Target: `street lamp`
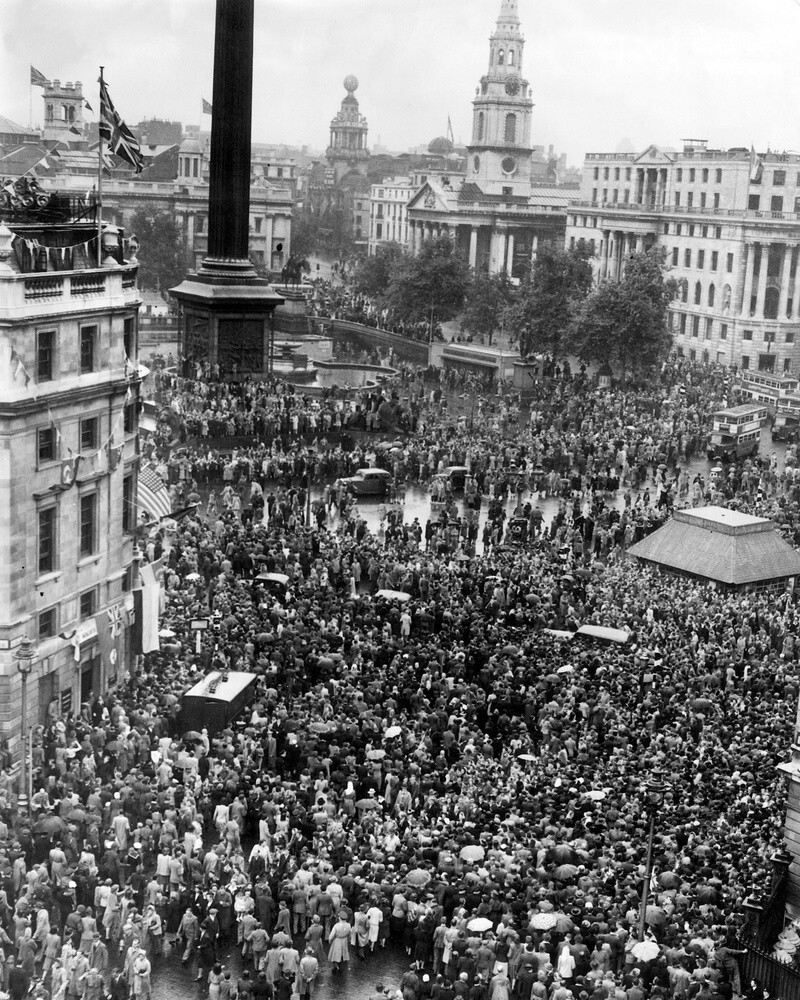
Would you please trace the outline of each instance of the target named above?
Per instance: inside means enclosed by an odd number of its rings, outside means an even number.
[[[663,803],[666,787],[662,779],[663,775],[660,769],[654,768],[645,789],[646,799],[646,810],[649,816],[649,831],[645,871],[639,917],[638,940],[643,942],[645,933],[646,921],[646,914],[652,874],[654,838],[656,815]]]
[[[22,636],[19,647],[12,655],[21,678],[21,750],[20,791],[18,797],[18,806],[21,812],[29,810],[27,744],[27,679],[32,670],[34,655],[33,642],[26,636]]]

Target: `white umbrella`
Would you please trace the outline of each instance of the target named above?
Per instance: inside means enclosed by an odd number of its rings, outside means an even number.
[[[585,792],[585,795],[593,801],[603,801],[606,797],[606,793],[601,790],[593,790],[595,789]]]
[[[489,919],[485,917],[476,917],[468,922],[467,927],[468,930],[482,933],[493,928],[493,922]]]
[[[384,739],[391,739],[398,736],[402,733],[402,726],[396,725],[388,728],[384,735]]]
[[[632,947],[632,954],[638,959],[645,962],[650,961],[658,957],[660,953],[659,945],[653,940],[648,939],[639,942]]]

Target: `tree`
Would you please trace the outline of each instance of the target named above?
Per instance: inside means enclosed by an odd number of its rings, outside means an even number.
[[[173,215],[148,202],[137,208],[133,215],[129,231],[137,236],[141,247],[138,252],[139,266],[138,278],[140,288],[160,291],[174,286],[182,280],[187,270],[188,247],[181,227]]]
[[[513,303],[515,290],[506,273],[492,274],[478,272],[473,274],[467,290],[464,312],[461,322],[461,329],[482,336],[486,336],[490,345],[494,332],[505,325],[507,314]]]
[[[292,218],[291,241],[292,253],[302,258],[306,258],[314,253],[319,242],[319,225],[311,213],[303,212]]]
[[[509,319],[520,332],[520,352],[523,357],[536,353],[546,353],[555,357],[566,351],[568,337],[576,316],[592,286],[593,276],[589,260],[592,255],[591,247],[581,239],[574,249],[567,250],[547,245],[539,251],[533,268],[521,284],[516,303],[510,311]]]
[[[453,242],[448,236],[425,241],[418,255],[400,257],[392,269],[386,293],[382,298],[382,304],[392,310],[397,318],[409,323],[429,321],[445,321],[454,317],[462,308],[469,279],[469,269],[467,264],[457,253]]]
[[[402,244],[395,242],[388,242],[377,247],[375,254],[364,258],[358,264],[353,277],[354,290],[358,293],[362,293],[371,298],[378,299],[386,293],[392,273],[398,262],[405,252]]]
[[[665,280],[666,249],[655,247],[645,252],[629,256],[622,281],[602,284],[586,299],[574,326],[575,349],[581,358],[588,361],[606,360],[622,367],[623,374],[644,372],[660,363],[667,355],[671,346],[671,336],[667,320],[669,303],[674,297],[677,286],[674,279]]]

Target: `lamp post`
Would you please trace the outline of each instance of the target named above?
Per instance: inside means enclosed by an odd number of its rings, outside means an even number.
[[[27,759],[28,745],[27,722],[27,679],[32,670],[34,655],[33,643],[27,636],[23,636],[18,649],[14,652],[13,657],[18,671],[21,677],[21,720],[20,789],[18,797],[18,807],[20,811],[27,813],[29,809],[28,782],[28,763]]]
[[[646,797],[646,809],[649,816],[649,826],[648,841],[645,871],[639,917],[638,934],[638,941],[644,940],[646,921],[646,911],[648,902],[653,863],[653,853],[656,815],[663,803],[666,787],[662,779],[662,773],[660,769],[653,769],[651,777],[647,784],[645,791]]]

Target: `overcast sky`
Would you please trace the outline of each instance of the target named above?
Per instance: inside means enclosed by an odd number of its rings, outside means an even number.
[[[800,150],[800,57],[800,0],[518,0],[526,42],[523,71],[532,86],[534,102],[533,141],[567,152],[571,164],[580,164],[585,151],[611,151],[626,137],[640,150],[652,142],[677,146],[682,138],[708,138],[713,147],[756,145],[759,150]],[[445,133],[449,114],[456,138],[468,142],[475,85],[488,66],[488,38],[497,18],[500,0],[256,0],[253,139],[325,148],[329,123],[344,96],[342,79],[352,72],[360,81],[357,97],[369,124],[369,141],[399,151]],[[214,0],[0,0],[0,115],[29,124],[29,63],[51,78],[83,81],[86,98],[96,109],[98,65],[103,62],[114,103],[129,123],[153,116],[200,124],[201,97],[212,98]],[[33,123],[42,121],[41,90],[33,89]]]

